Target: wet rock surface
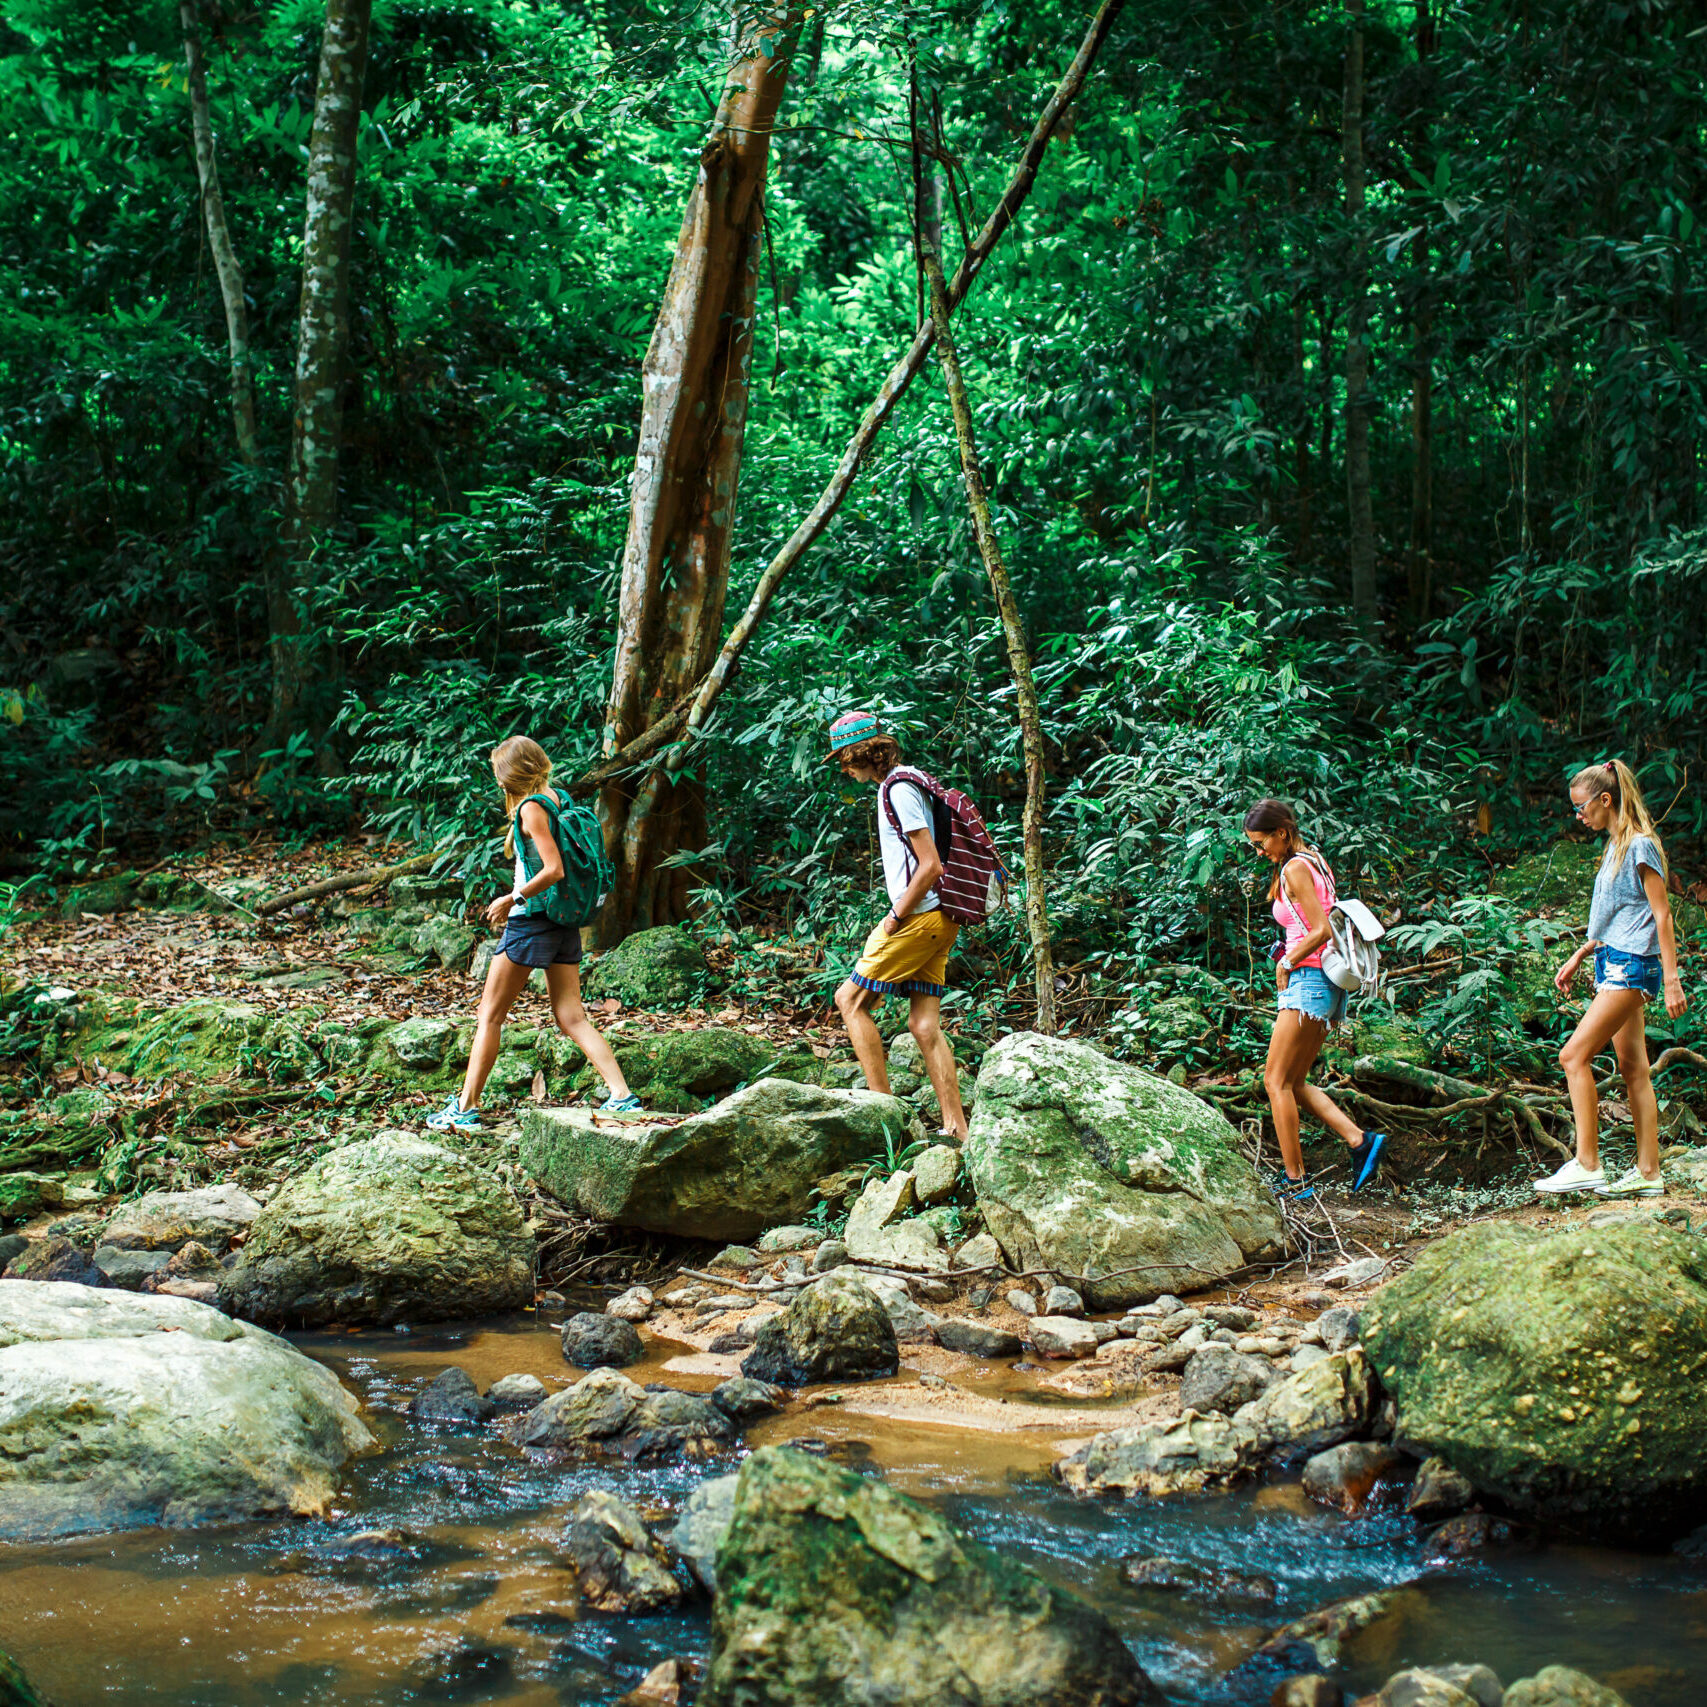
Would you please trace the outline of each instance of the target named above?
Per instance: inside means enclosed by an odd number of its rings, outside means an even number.
[[[562,1352],[566,1362],[584,1369],[607,1367],[624,1368],[639,1362],[644,1355],[644,1346],[640,1334],[628,1320],[592,1312],[581,1312],[568,1317],[561,1331]]]
[[[571,1509],[559,1543],[560,1556],[583,1605],[602,1613],[644,1613],[675,1604],[683,1598],[683,1586],[669,1569],[666,1551],[651,1536],[643,1520],[632,1507],[609,1491],[595,1489],[583,1494]]]
[[[731,1445],[737,1433],[733,1424],[709,1399],[671,1389],[648,1390],[614,1369],[600,1368],[504,1424],[504,1435],[518,1446],[573,1455],[618,1456],[636,1462],[656,1462],[709,1453]]]
[[[189,1300],[0,1280],[0,1538],[65,1535],[143,1524],[182,1526],[278,1514],[323,1515],[343,1464],[375,1443],[358,1417],[356,1402],[332,1374],[276,1337]]]
[[[381,1135],[332,1151],[284,1185],[255,1219],[229,1283],[233,1311],[254,1320],[303,1327],[335,1322],[379,1324],[475,1316],[519,1308],[533,1298],[533,1242],[509,1187],[448,1149],[400,1132]]]
[[[824,1381],[885,1377],[898,1372],[899,1356],[895,1331],[883,1301],[871,1287],[845,1269],[838,1269],[807,1287],[785,1313],[773,1317],[760,1326],[753,1349],[742,1363],[742,1374],[752,1380],[792,1387]]]
[[[225,1251],[234,1237],[247,1233],[263,1207],[258,1200],[234,1184],[223,1184],[182,1192],[150,1192],[125,1205],[110,1218],[101,1235],[101,1245],[124,1250],[174,1252],[192,1240],[215,1252]]]
[[[494,1402],[482,1396],[476,1384],[466,1371],[453,1366],[442,1371],[421,1389],[410,1402],[410,1415],[420,1421],[448,1428],[472,1428],[480,1426],[494,1413]]]
[[[1238,1147],[1234,1130],[1220,1113],[1179,1086],[1071,1040],[1022,1033],[1003,1039],[983,1057],[965,1161],[985,1221],[1012,1269],[1047,1269],[1087,1278],[1086,1303],[1098,1310],[1142,1301],[1170,1283],[1201,1285],[1279,1246],[1280,1216]],[[1147,1269],[1114,1278],[1113,1270]]]
[[[1252,1474],[1263,1459],[1258,1437],[1249,1427],[1221,1415],[1190,1412],[1167,1422],[1115,1429],[1098,1435],[1055,1465],[1056,1477],[1076,1493],[1164,1496],[1229,1486]]]
[[[752,1455],[740,1472],[730,1530],[719,1552],[711,1663],[701,1701],[705,1707],[786,1707],[809,1701],[827,1707],[873,1707],[905,1701],[912,1707],[1133,1707],[1161,1698],[1102,1615],[1004,1558],[963,1540],[936,1514],[879,1483],[786,1448],[768,1448]]]
[[[863,1091],[834,1090],[778,1078],[764,1078],[701,1113],[671,1125],[594,1118],[587,1109],[527,1109],[522,1120],[521,1156],[524,1166],[560,1200],[602,1221],[685,1237],[744,1242],[779,1224],[798,1222],[813,1205],[812,1188],[821,1178],[884,1149],[886,1137],[909,1132],[913,1116],[895,1099]]]
[[[1707,1518],[1707,1442],[1699,1426],[1699,1387],[1707,1365],[1707,1252],[1698,1238],[1653,1222],[1547,1233],[1502,1222],[1468,1227],[1440,1241],[1363,1308],[1364,1343],[1397,1405],[1399,1438],[1444,1458],[1475,1485],[1521,1513],[1586,1532],[1628,1538],[1668,1538]]]

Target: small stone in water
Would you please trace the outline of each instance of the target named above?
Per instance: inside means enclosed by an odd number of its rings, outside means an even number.
[[[711,1394],[711,1403],[737,1424],[744,1424],[781,1411],[786,1404],[786,1395],[783,1389],[771,1383],[744,1377],[736,1377],[721,1383]]]
[[[532,1408],[548,1396],[548,1390],[542,1380],[532,1374],[519,1372],[506,1375],[493,1384],[485,1397],[494,1405],[506,1409]]]
[[[615,1318],[632,1323],[646,1322],[652,1312],[654,1297],[651,1291],[643,1286],[637,1286],[629,1289],[606,1304],[606,1314]]]
[[[1010,1308],[1023,1316],[1032,1317],[1036,1316],[1038,1309],[1037,1301],[1034,1295],[1021,1289],[1013,1289],[1006,1294],[1006,1301]]]
[[[1339,1685],[1320,1673],[1290,1678],[1277,1685],[1270,1699],[1270,1707],[1343,1707],[1345,1697]]]
[[[410,1414],[421,1420],[449,1426],[476,1426],[490,1416],[495,1406],[487,1399],[482,1397],[471,1377],[463,1369],[453,1366],[444,1370],[416,1394],[410,1405]]]
[[[587,1370],[603,1367],[622,1368],[639,1361],[645,1353],[641,1339],[633,1324],[606,1315],[583,1312],[569,1318],[563,1327],[561,1336],[563,1355],[567,1362]]]
[[[1424,1519],[1445,1518],[1462,1511],[1471,1504],[1475,1496],[1474,1489],[1469,1481],[1442,1458],[1430,1457],[1419,1467],[1406,1508],[1407,1514]]]
[[[1273,1602],[1277,1597],[1277,1585],[1268,1577],[1159,1556],[1148,1557],[1132,1556],[1122,1561],[1122,1572],[1127,1581],[1140,1587],[1181,1592],[1196,1597],[1239,1600],[1260,1603]]]

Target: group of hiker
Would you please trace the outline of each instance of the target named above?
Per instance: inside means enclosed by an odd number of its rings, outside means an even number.
[[[1589,1192],[1617,1199],[1661,1194],[1657,1108],[1646,1047],[1645,1004],[1660,997],[1673,1018],[1685,1012],[1663,848],[1636,778],[1621,760],[1579,771],[1568,790],[1577,821],[1608,840],[1594,880],[1586,940],[1558,970],[1555,985],[1566,996],[1592,953],[1594,997],[1560,1054],[1577,1129],[1575,1155],[1533,1189],[1542,1194]],[[888,907],[834,999],[868,1088],[888,1092],[887,1056],[872,1010],[886,996],[908,998],[908,1026],[940,1106],[942,1133],[959,1143],[968,1136],[953,1048],[940,1023],[949,959],[962,923],[980,918],[998,902],[1007,878],[982,820],[967,796],[904,764],[898,740],[875,713],[857,710],[830,724],[828,757],[847,779],[878,788],[877,829]],[[551,785],[552,763],[536,741],[514,735],[489,755],[509,823],[505,846],[514,863],[512,887],[486,908],[487,923],[503,933],[487,974],[464,1084],[427,1123],[439,1129],[478,1127],[480,1098],[499,1050],[503,1023],[534,969],[544,969],[554,1022],[578,1045],[607,1086],[602,1111],[621,1115],[640,1111],[613,1050],[588,1017],[580,992],[581,927],[598,908],[609,871],[594,818]],[[1294,1203],[1314,1196],[1300,1142],[1301,1110],[1345,1142],[1351,1190],[1376,1177],[1387,1135],[1360,1127],[1308,1076],[1360,979],[1341,951],[1344,912],[1371,915],[1339,897],[1332,867],[1318,848],[1306,842],[1292,806],[1268,797],[1251,806],[1242,826],[1250,847],[1275,867],[1267,895],[1282,938],[1273,945],[1278,1003],[1263,1075],[1281,1164],[1271,1188]],[[1592,1063],[1609,1042],[1614,1048],[1636,1134],[1636,1165],[1609,1182],[1599,1160],[1599,1096]],[[584,879],[572,897],[567,883],[573,869]]]

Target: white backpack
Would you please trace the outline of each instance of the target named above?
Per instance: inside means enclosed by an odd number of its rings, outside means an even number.
[[[1338,898],[1337,893],[1326,909],[1330,937],[1322,949],[1321,969],[1329,982],[1348,993],[1375,992],[1379,985],[1380,954],[1376,946],[1387,930],[1366,905],[1354,897]],[[1330,892],[1334,891],[1333,877],[1306,852],[1294,856],[1302,859],[1327,880]],[[1308,925],[1285,889],[1283,875],[1281,889],[1300,924]]]

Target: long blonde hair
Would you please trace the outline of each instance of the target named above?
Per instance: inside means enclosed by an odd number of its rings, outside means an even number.
[[[517,808],[528,796],[539,793],[547,787],[552,773],[552,763],[540,745],[527,736],[513,736],[500,743],[489,755],[495,779],[504,793],[506,815],[509,820],[504,846],[507,857],[515,857],[514,822]]]
[[[1633,840],[1639,835],[1648,836],[1659,851],[1662,877],[1668,875],[1664,850],[1654,819],[1646,804],[1636,776],[1622,760],[1613,759],[1602,764],[1584,768],[1572,779],[1571,788],[1588,788],[1595,796],[1605,792],[1612,796],[1615,817],[1602,863],[1606,871],[1614,873],[1621,868]]]

